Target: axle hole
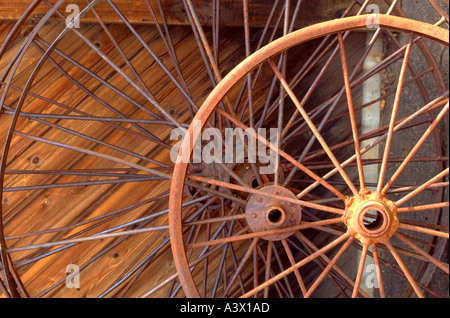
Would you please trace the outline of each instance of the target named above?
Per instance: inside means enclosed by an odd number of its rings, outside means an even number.
[[[365,228],[369,231],[374,231],[378,230],[381,226],[383,222],[383,214],[376,210],[369,210],[364,214],[363,219],[363,224]]]
[[[267,218],[268,218],[269,222],[276,224],[281,222],[284,218],[284,213],[282,210],[276,209],[272,209],[274,210],[269,211]]]

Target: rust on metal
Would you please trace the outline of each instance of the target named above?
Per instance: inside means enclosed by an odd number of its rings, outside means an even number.
[[[394,202],[390,201],[385,197],[376,192],[362,194],[354,197],[346,203],[346,211],[343,217],[343,222],[346,224],[349,234],[360,240],[363,244],[369,246],[373,244],[388,242],[397,229],[399,224],[399,220],[397,214],[397,208]]]
[[[299,224],[301,220],[301,207],[292,203],[253,194],[249,197],[245,211],[247,224],[253,232],[258,232],[293,226]],[[280,186],[272,185],[267,185],[258,190],[262,192],[270,193],[289,198],[296,199],[295,195],[287,189]],[[279,240],[284,239],[292,235],[294,231],[284,233],[264,236],[261,238],[268,240]]]

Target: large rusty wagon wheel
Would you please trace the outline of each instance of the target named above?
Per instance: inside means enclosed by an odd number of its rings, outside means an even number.
[[[199,109],[181,144],[171,186],[169,220],[172,251],[181,284],[188,297],[310,297],[326,280],[342,297],[393,296],[390,280],[402,288],[401,296],[411,290],[418,296],[441,296],[425,281],[430,265],[448,283],[448,265],[439,258],[448,241],[448,203],[442,196],[442,187],[448,189],[448,158],[440,154],[441,141],[435,131],[448,117],[448,87],[424,89],[421,82],[434,66],[417,69],[420,64],[411,57],[421,41],[431,41],[443,48],[448,47],[448,30],[437,26],[394,16],[378,15],[377,27],[366,45],[366,31],[370,31],[370,16],[350,17],[313,25],[286,35],[255,52],[236,67],[218,84]],[[184,194],[188,182],[213,188],[224,194],[214,199],[214,209],[182,207],[188,200]],[[380,34],[399,42],[399,47],[376,58],[368,69],[363,66]],[[382,73],[396,79],[376,97],[363,86]],[[239,93],[239,86],[260,74],[244,98]],[[413,147],[405,149],[405,135],[417,135]],[[378,111],[382,116],[377,128],[372,126],[374,119],[367,121],[364,116],[374,116]],[[415,102],[408,96],[414,93],[413,87],[420,88]],[[342,261],[351,259],[356,265],[350,269]],[[410,215],[420,215],[421,221],[410,219]],[[408,184],[401,181],[405,174],[409,175]],[[302,55],[312,56],[306,65]],[[315,52],[307,51],[316,47],[322,48]],[[271,136],[269,128],[279,133]],[[364,276],[371,267],[370,277]]]

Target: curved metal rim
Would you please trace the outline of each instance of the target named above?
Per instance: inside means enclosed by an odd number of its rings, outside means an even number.
[[[58,36],[52,45],[40,59],[27,81],[27,82],[20,97],[9,127],[4,144],[4,146],[0,160],[0,199],[2,198],[3,194],[4,173],[6,169],[6,162],[15,126],[25,98],[35,77],[46,58],[53,50],[64,34],[70,29],[67,25],[62,32]],[[14,74],[29,46],[36,36],[41,26],[45,24],[59,7],[63,4],[64,0],[59,0],[38,23],[20,49],[18,51],[9,66],[6,74],[11,78]],[[3,264],[8,264],[6,250],[7,246],[4,237],[4,232],[2,211],[2,207],[0,205],[0,248],[0,257]],[[5,273],[6,279],[14,297],[18,297],[19,295],[16,289],[22,286],[17,286],[13,277],[12,270],[7,266],[5,266]],[[41,1],[35,1],[23,15],[12,29],[14,30],[20,26],[21,24],[32,11]],[[79,14],[82,16],[100,0],[95,0],[87,5],[85,9]],[[7,42],[4,47],[6,51],[9,44]],[[7,91],[10,81],[7,82],[6,91]],[[7,38],[8,42],[11,38]]]
[[[201,106],[194,119],[201,120],[201,130],[217,105],[236,82],[269,57],[277,54],[299,44],[340,31],[346,31],[365,28],[368,15],[343,18],[316,24],[293,32],[267,45],[244,60],[229,73],[214,89]],[[182,220],[181,216],[182,192],[187,171],[188,163],[180,162],[175,165],[172,181],[169,203],[169,229],[173,257],[179,278],[187,297],[201,297],[190,273],[188,261],[186,257],[182,233]],[[449,42],[449,31],[439,27],[422,22],[414,21],[410,19],[379,14],[379,26],[382,28],[412,32],[424,37],[448,46]],[[196,141],[200,134],[195,135],[191,124],[188,129],[189,135]],[[186,149],[190,140],[184,137],[180,149]],[[193,149],[189,149],[191,156]]]

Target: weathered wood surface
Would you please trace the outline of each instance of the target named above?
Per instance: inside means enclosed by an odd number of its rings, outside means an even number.
[[[303,1],[298,19],[296,21],[296,27],[302,27],[316,22],[329,20],[338,17],[349,4],[349,0],[316,0],[314,1]],[[127,18],[131,23],[155,23],[144,0],[139,1],[115,0],[114,3],[117,7]],[[243,26],[243,6],[241,0],[220,0],[220,26]],[[173,24],[190,25],[182,0],[161,0],[162,8],[168,23]],[[254,27],[261,27],[265,25],[274,1],[249,0],[249,24]],[[18,20],[33,1],[32,0],[22,1],[1,1],[0,6],[0,20]],[[205,25],[211,25],[213,13],[213,0],[194,0],[193,5],[200,22]],[[94,7],[106,23],[122,23],[121,19],[106,1],[101,1]],[[72,0],[63,3],[59,8],[59,12],[66,16],[70,15],[73,11],[66,12],[66,8],[70,4],[78,5],[81,11],[86,5],[86,0]],[[49,10],[49,6],[45,4],[39,4],[30,16],[30,20],[38,20]],[[161,23],[161,13],[158,9],[158,4],[157,0],[151,0],[150,2],[158,22]],[[82,18],[80,22],[97,22],[95,17],[90,11]],[[275,18],[270,25],[275,25]],[[54,4],[58,2],[55,0],[50,0]],[[279,3],[278,10],[283,6]]]
[[[8,236],[25,233],[30,233],[76,223],[152,197],[169,189],[170,182],[146,182],[140,183],[51,189],[38,191],[5,192],[3,208]],[[14,138],[8,162],[8,169],[78,169],[125,168],[111,162],[79,153],[30,141],[25,138]],[[176,92],[170,82],[149,59],[142,47],[130,34],[123,25],[109,27],[112,33],[146,83],[159,100],[171,104],[176,117],[184,122],[187,116],[185,100]],[[65,267],[69,264],[82,264],[99,250],[110,244],[114,239],[83,243],[29,266],[20,267],[19,271],[30,290],[37,293],[65,276]],[[130,255],[138,255],[154,237],[154,232],[136,236],[109,252],[100,266],[94,265],[95,270],[87,270],[82,274],[81,282],[98,282],[82,290],[59,288],[55,296],[81,296],[92,297],[98,295],[98,290],[104,290],[104,284],[117,278],[117,274],[129,265]],[[96,116],[116,116],[112,112],[88,97],[50,64],[46,63],[40,72],[31,91],[37,94]],[[157,145],[100,123],[84,121],[57,121],[53,122],[79,132],[151,157],[162,162],[170,162],[167,152],[156,151]],[[72,35],[61,43],[60,49],[72,58],[81,63],[134,99],[147,106],[145,100],[118,74],[108,67],[102,59],[86,46],[82,46]],[[172,36],[175,44],[183,47],[179,54],[183,69],[189,74],[186,78],[194,96],[201,100],[210,88],[210,83],[195,72],[203,67],[190,31],[181,29]],[[57,56],[53,56],[69,75],[108,104],[120,111],[128,118],[148,118],[145,113],[125,102],[109,89],[87,75],[83,71]],[[121,153],[105,147],[98,148],[94,143],[21,117],[16,130],[118,157]],[[6,177],[5,187],[82,181],[83,177],[46,175],[22,176]],[[167,196],[161,200],[134,210],[115,220],[104,223],[90,231],[101,231],[167,207]],[[94,38],[102,50],[116,63],[122,63],[121,58],[99,26],[82,29],[90,39]],[[25,104],[23,111],[38,113],[71,114],[66,110],[38,99],[30,98]],[[23,87],[40,54],[31,47],[13,85]],[[36,238],[35,236],[8,243],[22,246],[58,240],[83,227],[78,227],[70,231],[52,233]],[[154,28],[149,32],[141,32],[146,41],[153,39],[153,47],[160,56],[164,57],[162,42],[155,39],[156,33]],[[48,25],[42,31],[42,38],[53,39],[61,29],[62,25]],[[167,141],[170,131],[164,126],[146,126],[154,134]],[[157,265],[158,270],[150,271],[152,277],[157,281],[154,275],[165,278],[162,268],[170,265],[164,262]],[[4,134],[11,116],[1,115],[1,130]],[[13,106],[18,96],[18,91],[8,97],[4,104]],[[14,253],[15,261],[35,251]],[[167,224],[167,219],[164,215],[155,224]],[[122,158],[138,162],[135,158],[126,156]]]

